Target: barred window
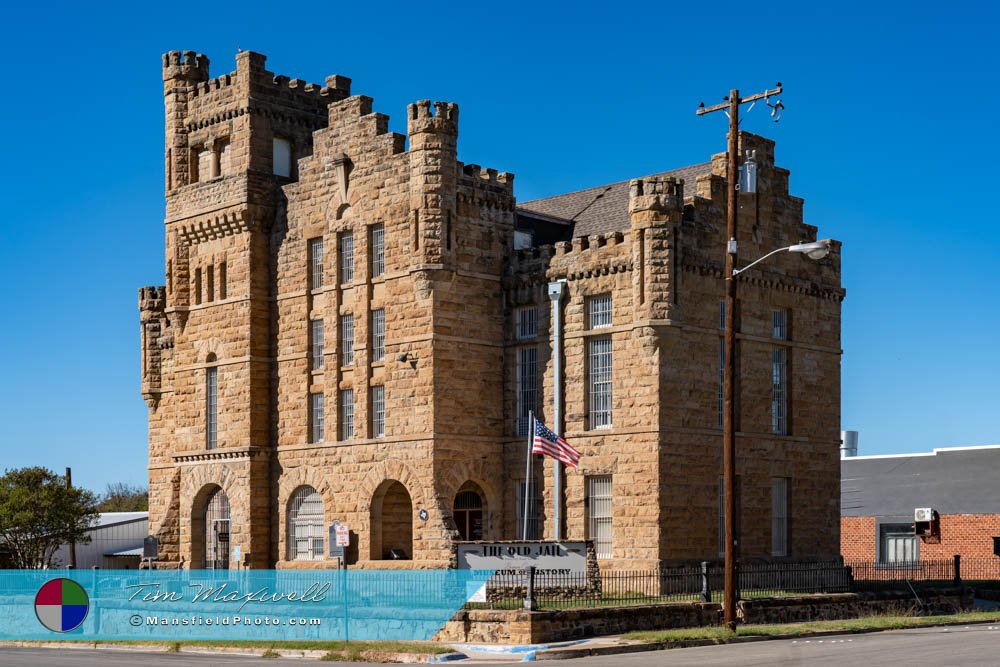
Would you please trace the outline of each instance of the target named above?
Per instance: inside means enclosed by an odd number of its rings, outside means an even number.
[[[523,340],[533,338],[537,335],[537,308],[533,306],[525,306],[515,310],[515,332],[517,340]]]
[[[383,361],[385,354],[385,313],[383,308],[372,311],[371,318],[372,361],[376,362]]]
[[[340,283],[345,284],[352,283],[354,279],[354,245],[353,234],[350,232],[342,232],[339,237],[340,271]]]
[[[385,268],[384,241],[384,226],[380,224],[372,226],[370,231],[371,243],[371,274],[373,278],[383,275]]]
[[[315,238],[309,240],[307,244],[308,248],[309,270],[309,285],[311,289],[317,289],[323,286],[324,282],[323,260],[324,250],[323,238]]]
[[[608,475],[587,477],[587,518],[588,538],[594,542],[597,558],[610,558],[612,554],[612,477]]]
[[[213,449],[217,447],[218,407],[218,367],[208,367],[206,370],[206,449]]]
[[[324,402],[324,395],[321,393],[312,393],[310,396],[310,442],[316,443],[323,442],[325,435]]]
[[[598,328],[612,325],[612,302],[610,293],[592,297],[588,301],[588,319],[590,328]]]
[[[789,340],[788,321],[788,312],[785,308],[772,311],[772,337],[776,340]]]
[[[879,524],[879,562],[886,563],[911,563],[919,561],[919,541],[915,534],[913,524],[899,523],[901,524]]]
[[[316,490],[309,486],[303,486],[296,490],[289,501],[287,517],[288,535],[288,560],[322,560],[324,556],[324,511],[322,498]]]
[[[344,441],[353,439],[354,435],[354,389],[346,389],[340,391],[340,440]]]
[[[608,337],[592,338],[589,342],[589,397],[590,429],[611,427],[612,423],[612,339]]]
[[[372,397],[372,437],[378,438],[385,436],[385,397],[384,386],[379,385],[371,387]]]
[[[341,358],[340,365],[345,366],[353,365],[354,361],[354,318],[352,314],[346,314],[340,316],[340,354]]]
[[[517,348],[516,381],[517,418],[516,429],[517,436],[528,436],[530,428],[530,413],[536,409],[537,393],[537,349],[534,345]]]
[[[788,435],[788,418],[787,411],[788,407],[787,366],[787,350],[782,347],[772,349],[772,399],[771,404],[772,432],[777,435]]]
[[[772,527],[771,544],[772,556],[784,557],[789,555],[789,479],[782,477],[772,478]]]
[[[526,485],[525,481],[518,482],[517,491],[517,526],[516,539],[536,540],[541,538],[539,510],[540,508],[539,485],[536,480],[532,480],[527,506],[525,506],[525,499]]]
[[[310,320],[310,357],[312,370],[319,370],[324,368],[324,323],[322,319]]]

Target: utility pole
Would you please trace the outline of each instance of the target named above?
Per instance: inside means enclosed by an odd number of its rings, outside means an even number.
[[[76,569],[77,564],[75,542],[71,541],[69,544],[69,561],[68,566],[72,569]],[[66,471],[65,476],[67,489],[72,489],[72,476],[70,467],[66,467]]]
[[[723,441],[725,532],[725,555],[724,618],[726,626],[733,632],[736,628],[736,590],[737,586],[736,553],[738,542],[735,527],[737,505],[735,463],[736,454],[735,427],[736,332],[735,321],[737,295],[734,271],[738,255],[737,232],[739,176],[739,105],[781,94],[782,90],[780,82],[776,88],[742,98],[737,89],[733,89],[725,102],[710,107],[700,106],[695,113],[700,116],[717,111],[726,111],[729,118],[727,169],[727,241],[725,265],[725,301],[723,407]]]

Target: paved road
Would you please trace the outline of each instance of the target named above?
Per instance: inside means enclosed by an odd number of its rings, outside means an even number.
[[[779,665],[807,665],[811,667],[904,665],[908,667],[993,666],[1000,664],[1000,626],[980,626],[932,628],[860,635],[845,635],[806,640],[771,641],[579,659],[560,663],[567,667],[666,667],[684,665],[700,667],[747,667]],[[144,667],[206,667],[254,664],[270,667],[304,667],[308,665],[335,665],[340,663],[315,662],[298,659],[262,660],[258,657],[241,656],[147,653],[128,651],[112,651],[44,649],[0,649],[0,667],[93,667],[137,665]],[[489,663],[469,663],[462,661],[452,665],[473,664],[482,666]]]

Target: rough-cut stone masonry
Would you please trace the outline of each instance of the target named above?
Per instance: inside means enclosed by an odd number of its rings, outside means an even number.
[[[552,426],[551,320],[546,283],[565,278],[565,436],[584,454],[580,469],[565,473],[564,535],[572,540],[589,538],[586,476],[611,474],[611,555],[601,567],[627,569],[718,556],[718,488],[721,469],[718,388],[726,159],[717,154],[693,183],[665,176],[633,180],[621,209],[622,228],[602,235],[574,237],[573,221],[516,209],[512,175],[457,161],[458,105],[424,100],[407,107],[407,136],[388,132],[388,120],[341,75],[315,85],[267,72],[263,54],[240,52],[235,72],[211,78],[206,56],[171,51],[163,59],[166,124],[166,285],[141,289],[142,392],[149,409],[150,518],[164,567],[205,567],[207,545],[224,533],[251,567],[329,567],[330,561],[292,559],[288,514],[295,491],[308,485],[322,498],[321,536],[335,519],[349,524],[353,541],[347,560],[362,567],[447,566],[455,539],[514,539],[517,525],[516,486],[524,480],[525,438],[516,436],[518,349],[537,346],[537,414]],[[786,254],[741,279],[739,468],[742,493],[742,554],[771,555],[772,477],[790,478],[790,555],[831,557],[839,551],[840,249],[819,263]],[[788,194],[788,172],[774,165],[772,141],[742,133],[742,147],[758,151],[760,194],[741,197],[741,254],[746,259],[817,235],[802,219],[802,200]],[[592,429],[589,406],[587,344],[594,336],[610,336],[613,353],[612,426]],[[775,346],[788,350],[789,436],[771,433],[771,360]],[[538,463],[543,537],[552,535],[553,465]],[[597,331],[587,326],[587,298],[605,294],[612,299],[612,324]],[[523,305],[537,308],[538,335],[518,340],[513,319]],[[310,320],[323,321],[323,368],[310,360]],[[772,340],[772,312],[787,308],[791,334],[786,342]],[[311,433],[311,393],[323,395],[324,438]],[[205,511],[220,488],[229,501],[229,525]],[[209,374],[218,379],[215,442],[209,434]],[[374,312],[384,312],[384,357],[375,358]],[[315,280],[308,252],[322,239],[322,281]],[[352,360],[344,357],[343,317],[353,316]],[[345,276],[340,255],[349,235],[353,245],[353,276]],[[515,229],[534,233],[532,247],[514,251]],[[353,427],[344,432],[346,390],[353,390]],[[384,430],[376,431],[377,391],[384,391]],[[481,509],[455,509],[458,495],[477,498]],[[375,243],[384,238],[384,269],[376,271]],[[413,560],[385,560],[391,548]]]

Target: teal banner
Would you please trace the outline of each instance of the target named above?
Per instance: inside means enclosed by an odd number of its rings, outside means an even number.
[[[0,640],[429,640],[489,580],[494,571],[466,570],[104,570],[0,570]]]

